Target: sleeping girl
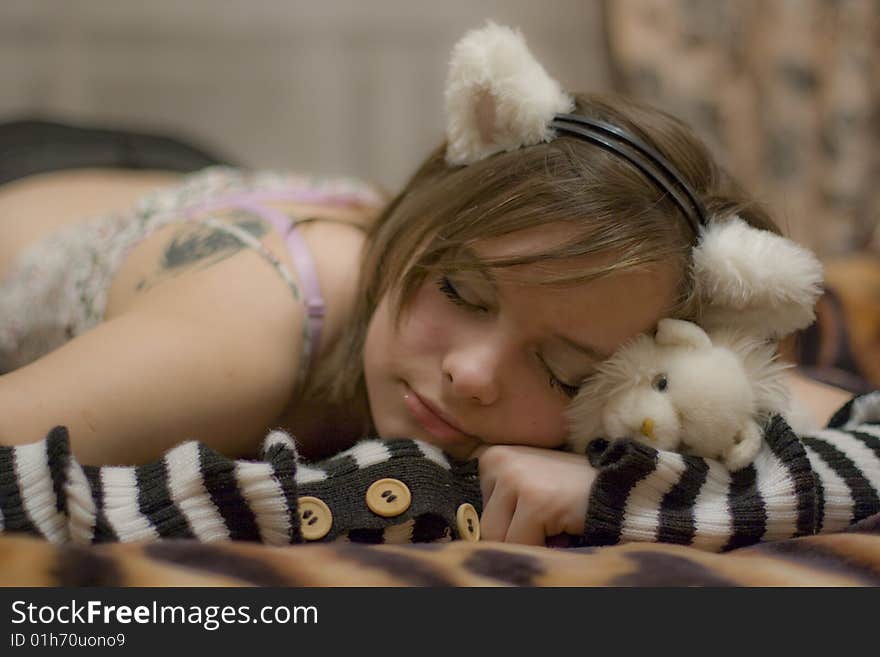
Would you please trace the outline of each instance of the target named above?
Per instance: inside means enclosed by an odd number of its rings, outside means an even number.
[[[261,516],[255,500],[280,499],[287,505],[280,540],[299,540],[324,503],[335,522],[320,538],[328,540],[356,528],[372,541],[397,522],[411,520],[406,540],[435,538],[425,518],[442,518],[455,537],[478,525],[482,539],[538,544],[560,533],[599,543],[630,539],[700,542],[717,549],[742,542],[835,528],[879,509],[877,448],[859,448],[852,432],[822,434],[809,452],[785,426],[772,429],[769,456],[737,474],[638,445],[588,458],[560,450],[567,438],[566,408],[601,361],[665,317],[699,318],[690,256],[706,225],[738,218],[753,229],[779,233],[768,214],[747,198],[686,126],[662,112],[619,98],[567,93],[533,59],[519,33],[493,24],[465,36],[453,53],[447,85],[448,135],[390,203],[364,183],[212,167],[156,189],[158,173],[100,170],[55,172],[23,178],[0,188],[0,367],[0,465],[16,476],[3,495],[4,528],[39,529],[32,485],[39,481],[50,511],[79,517],[82,540],[191,536],[269,540],[256,519],[243,534],[229,530],[230,507]],[[374,482],[386,479],[404,483],[412,502],[395,516],[349,507]],[[840,476],[830,453],[846,453],[852,473],[874,493],[858,510],[851,496],[827,494],[854,479]],[[200,535],[191,500],[209,495],[225,531]],[[480,485],[456,489],[454,504],[444,497],[440,471],[470,481],[459,465],[477,459]],[[831,389],[799,381],[800,389],[819,395],[813,409],[825,417],[848,396]],[[860,400],[846,421],[876,421],[877,400]],[[754,492],[775,476],[794,482],[774,498]],[[826,492],[824,525],[805,498],[818,496],[817,472]],[[129,504],[135,523],[109,519],[105,510]],[[271,438],[257,462],[249,461],[272,428],[296,439]],[[668,497],[689,524],[655,511]],[[741,516],[695,525],[703,511]],[[665,482],[650,497],[636,489],[647,480]],[[298,495],[315,505],[308,517],[296,512]],[[717,501],[729,498],[745,500],[720,513]],[[405,494],[382,489],[383,501]],[[747,502],[765,509],[758,521]],[[53,215],[36,207],[54,201]]]

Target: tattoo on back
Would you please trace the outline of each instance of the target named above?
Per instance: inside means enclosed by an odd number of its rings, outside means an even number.
[[[230,257],[247,247],[237,236],[215,227],[198,222],[181,224],[164,249],[158,263],[158,272],[141,280],[136,287],[136,291],[141,292],[148,290],[157,283],[186,271],[207,268]],[[236,218],[229,223],[259,239],[268,232],[268,225],[262,220],[244,211],[237,210],[224,214],[222,218]]]
[[[195,229],[189,233],[176,236],[166,248],[159,266],[166,271],[188,266],[200,261],[209,260],[216,262],[229,256],[245,247],[239,239],[231,234],[209,226],[196,224],[189,226]],[[265,232],[265,227],[261,220],[253,220],[236,221],[234,225],[257,237],[261,237]]]

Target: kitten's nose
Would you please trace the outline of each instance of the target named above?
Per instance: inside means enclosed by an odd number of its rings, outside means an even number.
[[[653,441],[655,440],[654,431],[654,422],[651,418],[647,418],[642,421],[640,432],[650,440]]]

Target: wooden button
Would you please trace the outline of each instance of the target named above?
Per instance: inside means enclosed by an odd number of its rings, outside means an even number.
[[[319,498],[307,496],[298,498],[298,512],[300,519],[300,527],[303,538],[310,541],[319,540],[328,534],[332,526],[333,520],[332,513],[327,505]]]
[[[464,503],[458,507],[456,515],[457,526],[459,533],[461,539],[469,541],[480,541],[480,524],[478,515],[474,506],[468,503]]]
[[[383,517],[396,517],[408,509],[411,503],[411,493],[407,486],[402,482],[396,479],[387,478],[375,481],[366,492],[366,505],[376,514]]]

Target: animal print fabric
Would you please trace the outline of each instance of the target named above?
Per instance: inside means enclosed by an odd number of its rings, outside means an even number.
[[[279,547],[227,541],[207,544],[184,540],[90,546],[53,544],[23,535],[0,535],[0,584],[7,586],[411,586],[431,587],[488,586],[710,586],[880,586],[880,513],[868,518],[842,532],[766,543],[719,554],[679,545],[639,543],[602,547],[564,549],[466,541],[406,545],[314,544]]]

